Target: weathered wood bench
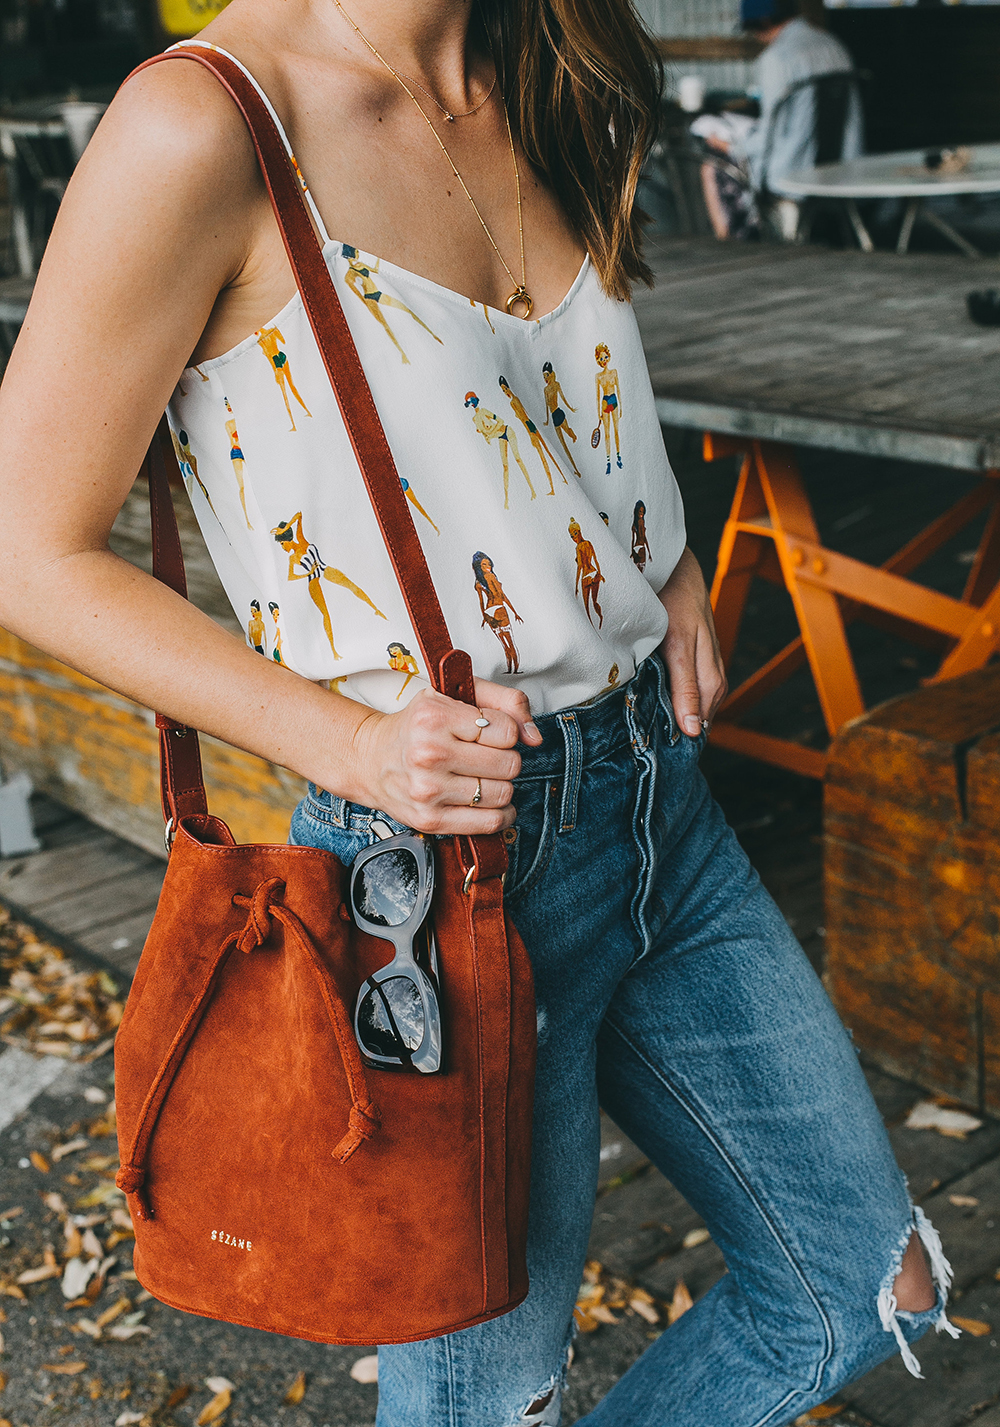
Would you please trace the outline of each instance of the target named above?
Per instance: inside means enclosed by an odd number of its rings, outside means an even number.
[[[887,1071],[996,1114],[1000,1109],[1000,666],[995,665],[889,702],[846,727],[831,745],[824,798],[827,983],[839,1010],[860,1045]]]

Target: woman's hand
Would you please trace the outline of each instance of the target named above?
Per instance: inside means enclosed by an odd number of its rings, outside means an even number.
[[[701,733],[702,721],[710,723],[725,695],[728,687],[706,586],[698,562],[689,548],[685,548],[673,573],[659,595],[670,619],[668,631],[660,650],[668,671],[673,705],[681,729],[692,738]]]
[[[372,712],[354,732],[358,786],[351,799],[384,811],[397,820],[423,833],[489,835],[512,825],[516,815],[512,805],[513,781],[520,771],[521,759],[514,747],[519,740],[536,747],[543,738],[531,719],[529,701],[523,692],[478,679],[474,682],[479,707],[490,726],[480,729],[476,724],[478,709],[425,688],[401,712],[392,714]],[[471,804],[481,779],[481,801]]]

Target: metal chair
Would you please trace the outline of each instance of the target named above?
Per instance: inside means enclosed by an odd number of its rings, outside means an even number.
[[[808,161],[813,165],[838,162],[843,158],[848,125],[855,107],[864,115],[863,93],[868,74],[854,69],[827,72],[811,76],[790,86],[772,111],[763,145],[757,198],[761,212],[769,212],[783,197],[769,190],[768,179],[775,143],[801,95],[812,92],[811,129],[804,146],[812,151]],[[854,199],[809,198],[798,203],[799,213],[796,241],[808,241],[816,215],[823,209],[833,210],[842,226],[854,235],[862,248],[871,252],[872,244]],[[845,216],[850,226],[849,231],[844,223]]]

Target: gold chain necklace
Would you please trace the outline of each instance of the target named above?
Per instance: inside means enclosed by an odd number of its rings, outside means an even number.
[[[338,0],[334,0],[335,5],[370,52],[401,86],[421,115],[430,130],[470,203],[493,249],[514,287],[505,304],[508,313],[515,316],[514,308],[520,306],[524,308],[523,316],[526,321],[533,309],[533,301],[527,291],[524,246],[522,204],[518,164],[506,104],[501,97],[515,177],[521,270],[521,280],[519,284],[504,259],[477,205],[432,122],[402,77],[384,58],[362,32]],[[449,121],[455,117],[438,104]]]
[[[484,98],[470,110],[457,114],[451,112],[437,100],[433,93],[428,90],[411,76],[402,76],[408,79],[432,101],[444,116],[445,120],[450,123],[465,117],[470,117],[478,112],[488,101],[492,96],[497,84],[497,74],[495,70],[493,83]]]

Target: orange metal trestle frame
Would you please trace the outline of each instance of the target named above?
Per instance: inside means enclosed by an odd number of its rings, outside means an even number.
[[[1000,471],[989,472],[977,486],[878,568],[823,547],[792,448],[778,443],[751,441],[706,433],[704,441],[706,461],[742,453],[743,461],[732,508],[722,535],[711,595],[723,658],[728,663],[735,648],[751,581],[755,576],[785,586],[791,597],[801,634],[728,695],[717,715],[710,737],[715,744],[812,777],[823,778],[827,756],[821,751],[739,726],[738,718],[808,661],[830,736],[865,709],[845,627],[856,618],[886,628],[912,641],[944,650],[944,658],[931,683],[947,679],[983,666],[1000,645]],[[989,506],[991,510],[961,600],[938,593],[905,577]]]

